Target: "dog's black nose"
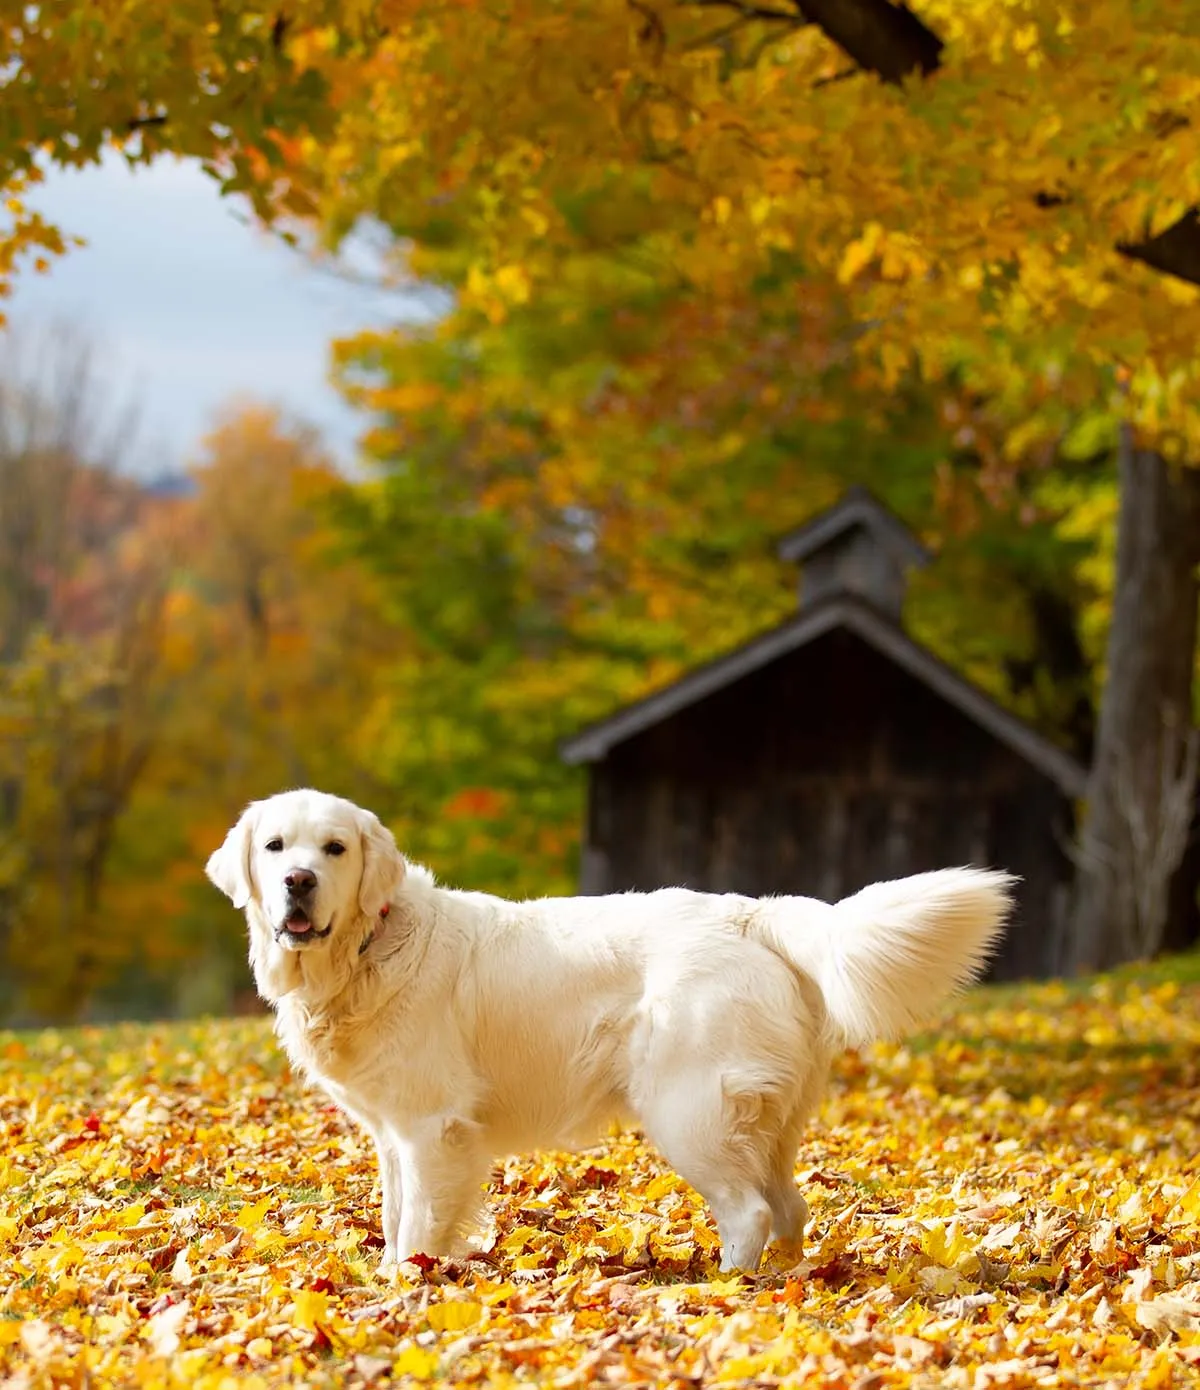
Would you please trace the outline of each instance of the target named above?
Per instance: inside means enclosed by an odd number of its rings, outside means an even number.
[[[315,888],[317,881],[316,875],[313,871],[305,869],[294,869],[285,876],[284,882],[287,889],[294,895],[299,895],[309,893]]]

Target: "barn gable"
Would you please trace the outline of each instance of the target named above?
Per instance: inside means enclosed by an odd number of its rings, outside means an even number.
[[[566,740],[559,750],[568,764],[596,762],[628,737],[839,627],[849,629],[1050,777],[1068,797],[1082,797],[1087,773],[1079,763],[905,634],[900,623],[908,566],[928,564],[930,556],[900,522],[863,489],[854,488],[836,506],[782,538],[776,549],[782,559],[799,564],[799,612],[794,618]]]

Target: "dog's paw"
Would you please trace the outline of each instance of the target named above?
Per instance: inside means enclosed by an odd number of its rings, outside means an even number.
[[[402,1258],[396,1247],[389,1246],[384,1249],[378,1268],[379,1277],[394,1281],[399,1280],[406,1282],[421,1282],[429,1269],[435,1262],[428,1256],[417,1254]]]
[[[379,1276],[390,1281],[412,1285],[433,1282],[441,1282],[438,1276],[440,1261],[434,1257],[420,1253],[401,1258],[396,1254],[385,1250],[379,1266]]]

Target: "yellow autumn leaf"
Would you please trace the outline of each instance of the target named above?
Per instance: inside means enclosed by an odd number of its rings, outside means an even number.
[[[1194,1179],[1172,1205],[1167,1220],[1174,1223],[1192,1222],[1200,1224],[1200,1178]],[[3,1234],[2,1227],[0,1229],[0,1238]]]
[[[520,304],[528,300],[531,289],[530,277],[526,268],[518,264],[507,264],[498,267],[494,273],[493,280],[494,286],[509,303]]]
[[[431,1328],[439,1332],[460,1331],[476,1326],[483,1317],[483,1308],[480,1303],[467,1300],[449,1300],[429,1306],[425,1314]]]
[[[874,260],[884,237],[883,227],[878,222],[870,222],[861,235],[846,246],[838,266],[837,276],[839,283],[845,285],[855,280],[865,267]]]
[[[403,1351],[391,1362],[391,1374],[396,1378],[410,1376],[417,1380],[426,1380],[432,1378],[438,1370],[440,1359],[436,1352],[417,1346],[410,1346]]]
[[[522,1225],[504,1235],[500,1242],[501,1248],[509,1252],[518,1252],[528,1243],[536,1238],[538,1234],[537,1228],[527,1225]]]
[[[296,1325],[307,1330],[313,1330],[328,1320],[328,1294],[302,1288],[295,1294],[294,1303],[293,1319]]]
[[[263,1221],[274,1202],[274,1198],[270,1195],[254,1205],[248,1204],[240,1209],[234,1219],[236,1225],[248,1232],[255,1231]]]
[[[681,1181],[673,1174],[663,1173],[650,1181],[645,1191],[646,1198],[651,1201],[656,1201],[662,1197],[678,1190]]]
[[[953,1267],[958,1261],[974,1244],[957,1222],[952,1221],[947,1225],[940,1222],[934,1222],[925,1230],[920,1240],[920,1245],[925,1254],[938,1265]]]

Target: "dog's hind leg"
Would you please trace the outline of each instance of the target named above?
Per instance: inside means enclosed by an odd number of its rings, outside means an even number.
[[[808,1205],[796,1188],[795,1177],[795,1163],[801,1133],[819,1104],[825,1086],[826,1062],[818,1056],[778,1133],[772,1149],[768,1177],[764,1192],[772,1212],[772,1236],[782,1241],[793,1244],[801,1242],[810,1215]]]
[[[673,1078],[671,1086],[642,1099],[639,1107],[646,1132],[679,1174],[702,1194],[716,1218],[722,1242],[721,1271],[757,1271],[771,1229],[773,1212],[766,1195],[770,1165],[770,1127],[763,1124],[764,1112],[772,1105],[772,1098],[725,1083],[710,1072],[696,1072]]]
[[[772,1169],[763,1192],[770,1208],[772,1218],[771,1237],[790,1244],[801,1243],[809,1217],[809,1208],[804,1198],[797,1189],[794,1174],[797,1146],[794,1140],[794,1130],[789,1129],[781,1138],[772,1157]]]

